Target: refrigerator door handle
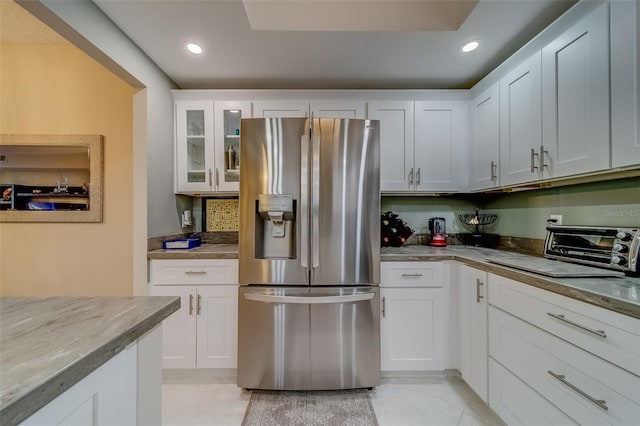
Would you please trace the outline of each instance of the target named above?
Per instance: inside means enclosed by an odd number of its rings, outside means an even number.
[[[275,303],[300,304],[331,304],[357,302],[371,300],[375,297],[375,293],[363,293],[351,295],[337,296],[286,296],[251,293],[244,293],[244,299],[258,302]]]
[[[309,183],[308,172],[309,174],[308,164],[309,136],[305,133],[301,138],[301,153],[300,200],[300,215],[301,225],[300,248],[301,266],[304,268],[308,268],[309,264],[308,260],[309,256],[308,248],[309,244],[309,196],[308,189]]]
[[[311,222],[312,226],[312,234],[311,238],[312,244],[312,267],[315,268],[319,267],[319,242],[320,238],[319,219],[319,213],[320,173],[320,135],[313,134],[311,142],[312,144],[312,162],[313,166],[312,173],[312,207],[312,218]]]

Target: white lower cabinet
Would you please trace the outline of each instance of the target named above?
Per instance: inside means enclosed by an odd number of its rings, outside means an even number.
[[[497,371],[504,377],[496,363],[528,386],[522,393],[537,394],[553,406],[541,411],[540,416],[553,414],[555,407],[578,424],[609,425],[640,425],[640,377],[623,366],[633,367],[633,360],[639,359],[640,347],[638,336],[640,321],[496,275],[489,273],[489,344],[492,369],[492,376]],[[496,383],[497,378],[491,377],[489,404],[508,422],[545,424],[568,423],[551,419],[528,417],[536,413],[511,396],[505,395],[504,384]],[[505,381],[515,383],[513,378]]]
[[[459,346],[460,362],[459,369],[465,382],[486,402],[488,398],[488,352],[487,317],[488,313],[487,288],[487,272],[476,269],[459,263],[458,267],[457,290],[459,333]]]
[[[163,322],[163,368],[237,368],[237,260],[153,260],[151,266],[152,285],[149,293],[154,296],[181,296],[181,309]]]
[[[99,426],[122,425],[157,425],[161,423],[161,372],[159,352],[162,331],[160,324],[131,344],[23,421],[20,426],[61,425],[94,425]]]
[[[445,304],[443,269],[447,266],[442,262],[384,262],[381,267],[381,371],[390,371],[445,370],[444,332]]]
[[[134,342],[97,369],[22,422],[22,426],[33,425],[137,425],[137,343]]]
[[[578,425],[570,418],[517,377],[493,359],[489,358],[489,398],[491,408],[509,425]]]

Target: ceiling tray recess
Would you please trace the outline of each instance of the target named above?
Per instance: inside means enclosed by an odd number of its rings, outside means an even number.
[[[596,277],[620,277],[624,276],[624,272],[610,270],[548,259],[532,258],[485,258],[488,262],[522,270],[555,278]]]

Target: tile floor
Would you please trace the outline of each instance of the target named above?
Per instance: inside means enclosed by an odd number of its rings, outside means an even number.
[[[503,425],[503,423],[458,375],[443,375],[419,377],[387,377],[382,379],[382,384],[372,391],[371,398],[380,426],[439,425]],[[201,374],[196,377],[184,377],[174,374],[163,381],[163,425],[190,425],[194,426],[217,425],[240,426],[251,394],[238,388],[233,377],[213,377]]]

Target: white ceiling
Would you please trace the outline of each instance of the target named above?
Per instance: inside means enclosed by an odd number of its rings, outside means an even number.
[[[470,88],[575,3],[578,0],[480,0],[457,30],[437,31],[363,31],[354,23],[353,31],[251,30],[243,0],[93,0],[180,88],[193,89],[261,88],[269,89],[391,89]],[[468,40],[479,40],[482,46],[470,54],[462,54],[458,48]],[[205,52],[197,57],[185,51],[186,41],[198,42]],[[457,0],[385,0],[401,7],[401,3],[432,2],[453,2]],[[376,3],[384,0],[349,0],[354,3]],[[347,0],[313,0],[336,4]],[[367,8],[363,8],[362,17],[368,17]],[[253,0],[267,3],[275,0]],[[304,3],[312,0],[293,0]]]

